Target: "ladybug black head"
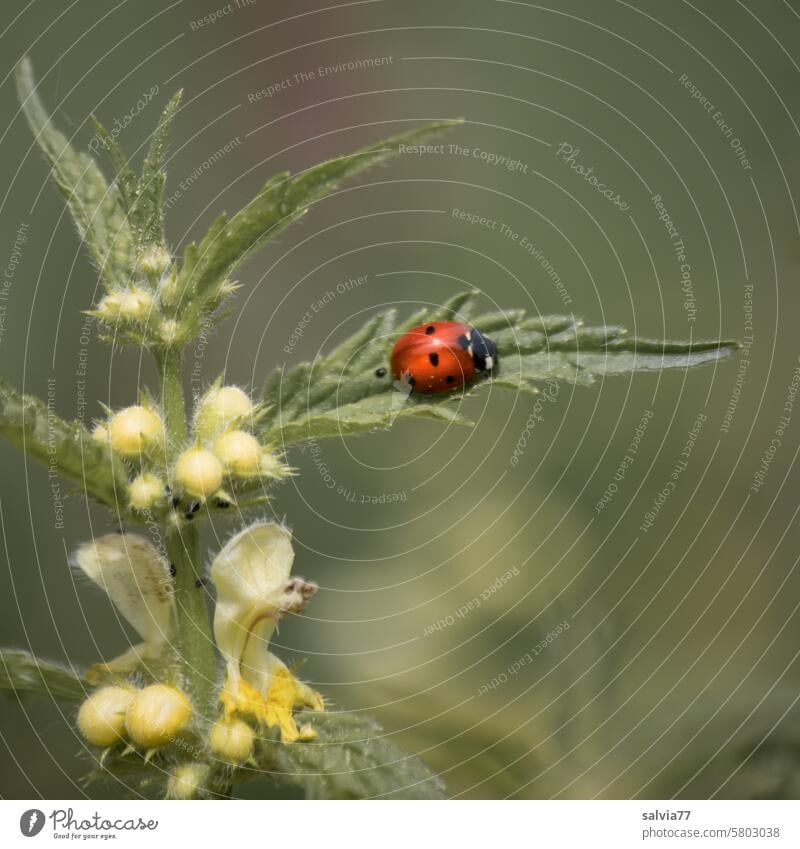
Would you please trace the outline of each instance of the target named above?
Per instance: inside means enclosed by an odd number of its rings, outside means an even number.
[[[497,365],[497,347],[492,340],[473,327],[467,334],[459,339],[459,344],[469,352],[472,357],[475,368],[478,372],[490,371]]]

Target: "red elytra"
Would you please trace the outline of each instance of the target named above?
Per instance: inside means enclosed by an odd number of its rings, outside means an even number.
[[[416,326],[403,335],[395,344],[391,354],[390,365],[395,378],[410,385],[414,390],[426,393],[444,392],[459,388],[470,382],[478,372],[490,371],[496,363],[497,353],[495,344],[475,328],[459,322],[435,321]]]

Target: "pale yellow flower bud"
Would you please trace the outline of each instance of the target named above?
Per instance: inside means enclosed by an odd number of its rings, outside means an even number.
[[[165,498],[165,484],[159,477],[151,473],[144,473],[136,477],[130,484],[128,492],[130,506],[134,509],[142,511],[150,509]]]
[[[125,713],[136,695],[133,689],[117,686],[109,686],[97,690],[84,701],[79,710],[77,718],[78,729],[87,742],[97,747],[108,747],[120,741],[125,736]]]
[[[222,465],[214,454],[206,449],[198,448],[185,450],[178,458],[175,468],[175,481],[182,490],[193,496],[204,499],[214,494],[220,487],[223,475]]]
[[[154,246],[144,251],[139,258],[139,267],[143,273],[151,277],[156,276],[160,277],[169,266],[171,259],[170,253],[162,246]]]
[[[260,470],[262,454],[262,448],[256,439],[250,434],[240,430],[234,430],[223,434],[214,442],[214,452],[220,460],[228,473],[236,475],[247,476],[258,474]]]
[[[154,306],[154,299],[152,294],[148,291],[141,289],[136,288],[125,291],[121,296],[119,306],[119,312],[120,318],[126,319],[137,322],[146,320],[151,314]]]
[[[181,325],[174,319],[165,319],[160,324],[158,330],[159,336],[162,341],[168,343],[177,343],[180,339],[182,332]]]
[[[152,294],[147,290],[137,287],[110,293],[103,298],[96,308],[96,312],[103,320],[110,322],[121,319],[138,322],[147,319],[150,315],[154,306],[154,299]]]
[[[253,411],[253,405],[249,396],[242,390],[235,386],[224,386],[210,388],[200,401],[195,416],[194,431],[197,437],[204,440],[211,438],[234,425],[245,420]]]
[[[167,796],[172,799],[179,800],[197,799],[204,791],[209,772],[208,765],[196,763],[187,763],[179,766],[174,770],[167,783]]]
[[[98,423],[92,428],[91,435],[93,439],[103,444],[108,445],[109,439],[109,432],[107,427],[100,423]]]
[[[109,426],[110,443],[112,450],[126,457],[137,458],[143,453],[161,444],[164,436],[164,428],[161,420],[157,414],[143,406],[135,405],[124,409],[115,414],[111,420]]]
[[[245,722],[239,719],[220,719],[212,728],[209,734],[208,742],[213,753],[222,759],[230,763],[241,763],[247,760],[252,753],[255,735],[251,727]]]
[[[181,691],[176,688],[162,684],[153,684],[139,691],[127,711],[125,723],[128,734],[132,741],[143,748],[150,749],[162,746],[174,740],[187,724],[191,716],[192,708],[188,697]]]

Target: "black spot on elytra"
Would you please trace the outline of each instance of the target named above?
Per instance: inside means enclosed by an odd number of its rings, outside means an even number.
[[[432,325],[427,327],[425,331],[427,335],[431,335],[435,333],[435,327]]]
[[[439,363],[439,357],[438,353],[429,353],[429,360],[432,366],[436,367]]]
[[[408,382],[411,386],[414,386],[416,382],[414,377],[409,375]]]
[[[455,382],[455,377],[449,374],[446,378],[446,383],[451,384]]]

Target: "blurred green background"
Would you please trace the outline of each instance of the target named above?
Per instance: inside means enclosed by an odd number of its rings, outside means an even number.
[[[107,405],[131,403],[137,382],[153,385],[153,366],[137,352],[81,342],[82,313],[91,303],[98,283],[14,100],[12,68],[24,53],[31,54],[46,102],[77,146],[90,144],[90,113],[119,130],[122,146],[137,157],[171,92],[186,90],[171,147],[168,231],[175,251],[202,234],[218,211],[238,209],[274,170],[299,169],[431,119],[464,117],[464,126],[443,139],[445,152],[402,156],[319,204],[240,273],[244,287],[231,319],[187,360],[209,380],[224,370],[229,381],[258,387],[275,364],[307,360],[345,336],[378,308],[440,303],[464,287],[478,287],[491,304],[625,325],[644,337],[753,339],[748,366],[738,357],[693,372],[613,378],[589,388],[564,386],[524,436],[536,399],[490,389],[468,403],[472,432],[409,420],[382,434],[319,443],[320,455],[293,448],[290,458],[301,474],[277,490],[272,510],[296,532],[296,571],[322,586],[306,617],[285,622],[274,645],[339,707],[372,713],[397,742],[441,772],[453,797],[800,796],[797,529],[800,407],[794,407],[760,489],[750,489],[777,429],[798,361],[798,152],[800,5],[796,0],[678,3],[559,0],[543,6],[524,2],[382,0],[337,4],[314,2],[60,2],[10,0],[4,5],[1,149],[4,171],[0,255],[4,270],[2,373],[28,392],[53,393],[58,414],[76,417],[81,348],[87,348],[86,421]],[[80,665],[119,653],[130,638],[106,600],[71,574],[66,558],[77,543],[113,528],[112,517],[72,496],[57,529],[47,473],[12,449],[2,444],[0,642]],[[63,710],[40,699],[0,701],[0,796],[80,797],[87,760]],[[684,472],[650,528],[639,527],[669,479],[699,414],[707,415]],[[339,283],[365,275],[368,279],[319,310],[290,355],[283,348],[308,307]],[[564,143],[630,206],[626,211],[606,200],[557,153]],[[671,238],[652,199],[659,194],[684,244],[691,277],[690,312]],[[505,223],[520,240],[454,218],[454,208]],[[614,479],[645,411],[653,411],[632,465]],[[209,552],[236,526],[232,521],[209,529]],[[489,164],[480,152],[519,161],[515,169]],[[271,791],[266,780],[243,788],[247,796]],[[752,328],[745,325],[747,285],[752,285]],[[603,510],[596,507],[611,483],[618,489]],[[521,436],[526,444],[517,466],[510,460]],[[523,235],[542,255],[524,250]]]

